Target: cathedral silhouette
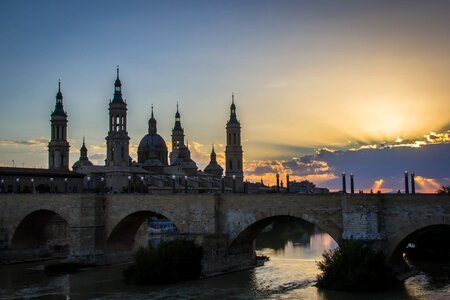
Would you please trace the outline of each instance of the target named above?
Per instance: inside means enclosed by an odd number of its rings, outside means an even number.
[[[119,75],[119,69],[117,66],[117,75],[114,85],[114,94],[113,99],[109,101],[109,128],[106,138],[107,150],[106,154],[105,165],[95,165],[89,160],[84,138],[80,153],[80,158],[71,166],[74,172],[84,175],[83,184],[85,189],[95,189],[114,193],[131,192],[144,192],[185,189],[187,191],[208,191],[229,189],[238,192],[243,191],[243,152],[241,142],[241,125],[237,118],[233,94],[230,109],[230,117],[226,126],[225,175],[223,175],[223,168],[217,162],[214,144],[212,148],[210,162],[203,171],[199,170],[196,163],[191,157],[189,146],[185,141],[185,137],[178,105],[175,115],[175,121],[171,137],[171,150],[169,154],[165,140],[157,131],[157,121],[154,115],[154,107],[151,108],[151,117],[148,122],[148,132],[140,141],[137,153],[137,161],[132,161],[129,152],[129,144],[130,138],[127,131],[127,105],[122,96],[122,85]],[[49,160],[49,170],[69,171],[69,145],[67,138],[68,115],[63,106],[63,96],[59,82],[55,108],[51,115],[51,139],[48,146]]]

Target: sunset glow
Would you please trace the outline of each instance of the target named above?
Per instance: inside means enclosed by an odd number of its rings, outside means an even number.
[[[232,91],[235,95],[238,119],[241,123],[246,179],[273,185],[278,172],[285,183],[288,173],[292,181],[309,180],[333,190],[340,190],[340,172],[356,170],[357,189],[395,192],[402,187],[401,174],[405,169],[417,172],[418,191],[430,192],[450,182],[450,174],[441,171],[449,156],[431,168],[421,167],[412,153],[406,161],[392,149],[399,148],[406,152],[413,148],[425,158],[430,145],[444,145],[438,151],[447,150],[450,140],[448,105],[450,101],[450,70],[448,29],[450,25],[449,3],[445,1],[413,1],[407,5],[385,1],[324,1],[311,3],[306,1],[284,1],[278,4],[262,1],[209,3],[205,2],[136,2],[133,6],[120,2],[97,1],[84,6],[74,3],[55,3],[47,8],[34,3],[9,2],[2,8],[0,22],[3,41],[0,58],[2,79],[0,86],[2,91],[0,121],[0,166],[46,167],[49,136],[49,114],[52,109],[59,77],[69,121],[70,166],[78,159],[82,139],[85,135],[90,159],[97,164],[103,164],[106,152],[107,106],[112,93],[116,65],[120,64],[124,98],[128,104],[130,151],[131,159],[137,159],[137,144],[146,133],[151,104],[155,107],[159,133],[169,143],[177,101],[180,107],[181,119],[193,157],[201,169],[208,164],[211,145],[215,143],[219,164],[224,164],[225,127]],[[399,168],[386,167],[385,174],[367,161],[354,162],[362,155],[377,157],[378,163]],[[396,162],[381,159],[384,154]]]

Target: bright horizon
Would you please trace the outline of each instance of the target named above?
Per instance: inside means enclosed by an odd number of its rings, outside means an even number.
[[[177,101],[180,106],[181,119],[193,158],[201,170],[208,163],[211,145],[215,143],[220,163],[223,156],[226,123],[233,91],[235,95],[238,117],[242,126],[246,179],[274,184],[276,172],[291,175],[291,180],[307,179],[322,187],[339,189],[341,172],[355,173],[356,189],[394,192],[402,188],[403,171],[416,172],[419,192],[434,192],[442,185],[449,185],[450,117],[447,112],[450,101],[450,40],[447,30],[450,26],[450,3],[442,1],[347,1],[343,4],[332,1],[284,1],[275,3],[270,1],[185,2],[103,1],[69,3],[48,0],[46,4],[24,2],[7,2],[0,13],[2,43],[0,59],[1,66],[0,165],[11,166],[13,159],[17,166],[47,167],[47,145],[50,132],[50,112],[54,107],[58,79],[61,78],[64,106],[69,118],[70,166],[78,159],[83,135],[86,139],[90,160],[102,164],[106,147],[108,101],[112,98],[116,64],[120,66],[123,94],[128,104],[128,131],[131,138],[130,154],[136,160],[136,146],[146,133],[150,107],[154,104],[159,134],[169,143]]]

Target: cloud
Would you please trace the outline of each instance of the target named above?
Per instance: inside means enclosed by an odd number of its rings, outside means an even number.
[[[432,193],[437,191],[441,185],[450,185],[450,155],[449,130],[439,134],[433,133],[424,136],[424,140],[406,141],[398,138],[393,144],[373,145],[361,145],[357,148],[352,148],[348,150],[339,150],[327,148],[320,148],[316,150],[314,155],[306,155],[284,160],[261,160],[247,161],[244,167],[246,178],[251,181],[258,181],[262,179],[269,184],[276,184],[276,172],[285,180],[286,175],[290,174],[290,180],[309,180],[321,186],[336,190],[341,190],[341,177],[343,172],[354,174],[356,192],[360,189],[366,192],[395,192],[399,190],[404,190],[404,171],[415,172],[416,176],[416,192]]]
[[[21,140],[9,140],[3,139],[5,140],[0,140],[0,146],[42,146],[47,146],[49,142],[48,138],[35,138],[37,139]]]

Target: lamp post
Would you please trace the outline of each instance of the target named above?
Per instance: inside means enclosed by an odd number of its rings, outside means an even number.
[[[144,177],[142,176],[140,177],[141,181],[141,191],[139,192],[143,193],[144,191]]]
[[[64,179],[65,185],[65,193],[69,192],[68,191],[68,178],[66,178]]]
[[[404,175],[405,189],[405,194],[409,194],[409,190],[408,177],[408,173],[406,170]]]
[[[184,185],[186,195],[188,192],[188,176],[185,176],[184,178],[185,180],[184,184],[185,186]]]
[[[352,174],[350,174],[350,178],[351,190],[351,194],[354,194],[354,175]]]
[[[51,182],[50,187],[50,193],[53,193],[53,182],[54,178],[52,176],[50,179],[50,184]]]
[[[31,178],[32,192],[33,195],[35,193],[34,180],[35,179]]]
[[[276,191],[279,192],[280,190],[280,188],[279,175],[277,172],[276,177]]]
[[[342,191],[345,195],[347,193],[346,190],[346,174],[344,171],[342,174]]]
[[[175,193],[176,192],[175,187],[175,182],[176,176],[174,175],[172,175],[172,192]]]
[[[225,178],[223,174],[221,177],[221,192],[224,193],[225,193]]]
[[[90,191],[90,183],[91,177],[89,176],[88,175],[87,180],[88,189],[87,190],[89,194]]]
[[[233,180],[233,193],[236,193],[236,175],[234,175],[232,176]]]
[[[6,191],[4,189],[4,179],[1,179],[1,191],[0,192],[5,193]]]
[[[20,193],[20,184],[19,186],[20,179],[18,178],[16,178],[16,192],[19,193]]]
[[[103,177],[101,177],[100,181],[101,179],[100,193],[103,194],[104,194],[105,190],[104,183],[105,178]]]
[[[415,194],[415,175],[413,171],[411,174],[411,193],[414,194]]]
[[[128,193],[131,193],[131,176],[128,176]]]

